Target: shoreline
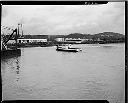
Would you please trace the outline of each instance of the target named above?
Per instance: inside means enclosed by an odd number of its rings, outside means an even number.
[[[20,48],[34,47],[50,47],[62,44],[73,44],[77,45],[84,44],[119,44],[120,43],[124,44],[126,42],[116,42],[102,43],[65,43],[60,42],[56,43],[44,44],[18,44],[17,47]],[[9,43],[8,48],[15,48],[15,44],[10,44]]]

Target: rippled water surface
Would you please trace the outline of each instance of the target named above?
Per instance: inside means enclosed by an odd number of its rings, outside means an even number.
[[[125,45],[123,44],[82,44],[78,45],[73,45],[74,47],[78,47],[82,48],[82,52],[73,53],[56,51],[56,47],[42,47],[26,48],[22,48],[22,53],[20,57],[16,57],[7,59],[2,59],[1,62],[2,86],[2,94],[3,100],[30,100],[37,99],[41,100],[46,99],[78,99],[82,100],[91,99],[102,99],[107,100],[111,103],[124,103],[124,97],[125,71]]]

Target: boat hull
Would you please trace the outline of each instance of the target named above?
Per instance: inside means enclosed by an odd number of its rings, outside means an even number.
[[[62,46],[64,45],[60,46],[57,45],[57,49],[55,50],[59,51],[70,52],[78,52],[83,50],[79,48],[72,48],[71,45],[66,45]]]
[[[7,50],[1,50],[1,57],[3,58],[7,58],[10,57],[8,58],[16,56],[21,56],[21,50],[19,49],[11,49]]]
[[[58,51],[71,52],[78,52],[80,50],[74,49],[55,49]]]

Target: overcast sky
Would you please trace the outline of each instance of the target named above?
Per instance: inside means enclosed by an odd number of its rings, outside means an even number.
[[[108,4],[98,5],[28,5],[6,5],[2,6],[2,25],[6,26],[13,27],[15,28],[19,22],[22,22],[23,26],[24,33],[27,34],[39,34],[60,35],[74,33],[78,33],[93,34],[103,32],[115,32],[124,34],[125,20],[125,3],[123,2],[109,2]]]

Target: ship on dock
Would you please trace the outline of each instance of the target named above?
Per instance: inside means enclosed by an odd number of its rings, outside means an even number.
[[[1,35],[2,33],[1,38],[1,57],[4,58],[13,57],[22,55],[21,54],[21,48],[20,50],[17,46],[17,41],[19,34],[19,25],[18,23],[18,28],[14,29],[12,29],[7,27],[5,28],[11,30],[12,33],[10,35],[6,35],[6,34],[2,32]],[[8,47],[7,44],[9,41],[10,40],[13,38],[15,42],[15,43],[13,47]]]

